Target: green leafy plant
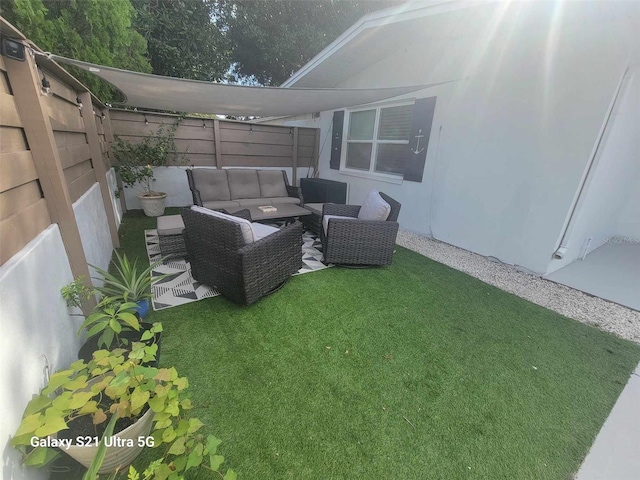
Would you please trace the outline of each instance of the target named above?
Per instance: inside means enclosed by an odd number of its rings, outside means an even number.
[[[87,285],[84,276],[79,276],[65,286],[61,288],[61,294],[68,307],[82,308],[82,302],[95,297],[99,292],[91,286]]]
[[[152,270],[162,263],[163,259],[158,260],[147,267],[143,269],[139,267],[137,258],[132,263],[125,254],[121,255],[116,251],[116,258],[113,264],[114,274],[93,265],[90,266],[103,278],[91,277],[95,279],[104,281],[102,286],[95,289],[105,298],[112,302],[135,302],[141,300],[152,298],[151,289],[152,283],[165,277],[159,276],[152,278],[151,274]]]
[[[116,137],[112,145],[112,149],[117,163],[115,168],[123,183],[125,188],[131,188],[147,196],[153,196],[159,193],[153,191],[152,184],[154,174],[153,167],[160,166],[165,166],[171,163],[179,165],[186,164],[187,160],[186,154],[178,152],[175,143],[175,133],[183,117],[179,117],[176,123],[165,131],[165,126],[161,125],[153,136],[143,136],[141,143],[136,143]]]
[[[138,319],[135,314],[138,307],[136,303],[129,302],[123,303],[113,302],[106,298],[98,305],[93,313],[88,316],[79,329],[78,335],[82,334],[83,330],[87,329],[87,337],[92,337],[99,334],[98,340],[98,346],[103,346],[109,349],[114,343],[118,346],[126,345],[128,342],[126,338],[121,338],[120,335],[123,331],[140,331],[140,324]],[[149,330],[143,333],[142,341],[153,338],[153,332]]]
[[[204,435],[200,432],[204,424],[196,418],[188,418],[187,413],[193,407],[186,391],[189,384],[187,378],[179,376],[175,368],[157,368],[145,366],[143,362],[154,359],[156,345],[148,346],[136,341],[130,353],[123,349],[101,350],[95,352],[90,362],[76,361],[67,369],[54,373],[40,393],[31,400],[27,406],[21,423],[10,443],[24,454],[24,464],[42,468],[59,455],[59,450],[45,445],[32,446],[32,438],[42,439],[57,434],[69,428],[73,420],[83,416],[91,416],[92,422],[96,426],[105,424],[110,416],[116,415],[120,418],[137,418],[150,408],[154,413],[152,433],[153,447],[161,455],[143,473],[145,479],[164,480],[179,480],[188,471],[199,468],[215,471],[226,480],[235,480],[235,473],[229,469],[224,477],[220,471],[224,458],[216,453],[221,441],[212,435]],[[135,478],[140,478],[135,469],[129,472]]]

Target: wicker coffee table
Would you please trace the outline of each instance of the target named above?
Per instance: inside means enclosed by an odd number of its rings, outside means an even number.
[[[294,204],[274,204],[273,207],[277,208],[277,211],[271,212],[263,212],[256,206],[229,208],[225,209],[231,214],[232,214],[240,210],[246,209],[250,211],[252,221],[256,222],[260,222],[280,220],[284,220],[288,222],[292,222],[298,217],[312,214],[311,211]]]

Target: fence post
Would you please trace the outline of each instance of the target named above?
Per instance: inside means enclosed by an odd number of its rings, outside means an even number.
[[[85,110],[81,112],[84,123],[87,141],[89,146],[94,170],[99,185],[106,214],[112,241],[114,247],[120,247],[114,211],[112,206],[108,183],[106,175],[106,171],[98,137],[95,114],[91,95],[88,91],[78,95],[83,104],[87,106]]]
[[[214,119],[214,134],[215,156],[215,162],[218,169],[222,168],[221,146],[220,129],[220,123],[218,119]]]
[[[297,177],[298,155],[298,135],[299,127],[293,127],[293,141],[292,164],[292,185],[297,186]]]
[[[26,46],[27,55],[24,62],[5,57],[7,72],[14,95],[17,110],[20,116],[42,190],[52,222],[58,224],[73,276],[84,276],[86,281],[90,283],[90,275],[78,227],[72,205],[48,113],[41,100],[40,81],[36,74],[36,64],[30,49]]]

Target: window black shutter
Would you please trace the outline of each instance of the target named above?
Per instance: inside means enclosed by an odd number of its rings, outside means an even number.
[[[341,153],[344,119],[345,111],[335,111],[333,115],[332,136],[332,142],[330,162],[330,168],[333,169],[339,170],[340,166]]]
[[[404,169],[404,181],[422,182],[426,158],[436,102],[436,96],[427,98],[417,99],[414,106],[409,143]]]

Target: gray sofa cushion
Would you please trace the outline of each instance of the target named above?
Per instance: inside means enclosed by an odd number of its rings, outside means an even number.
[[[260,188],[260,196],[265,198],[270,197],[287,197],[288,195],[284,178],[283,172],[275,170],[257,170]]]
[[[232,208],[236,208],[241,205],[236,201],[227,200],[229,201],[203,201],[203,207],[213,210],[227,209]]]
[[[239,199],[235,200],[239,205],[244,207],[253,206],[262,206],[278,204],[300,204],[299,198],[295,197],[271,197],[269,198]]]
[[[229,169],[227,172],[228,184],[232,200],[238,199],[259,198],[260,196],[260,187],[256,170],[240,169]]]
[[[383,199],[377,191],[371,191],[365,198],[359,211],[358,215],[358,219],[364,220],[385,221],[389,216],[391,209],[390,205]]]
[[[227,177],[227,171],[222,169],[197,168],[192,171],[195,187],[200,193],[203,204],[209,201],[218,201],[231,200],[230,192]]]

